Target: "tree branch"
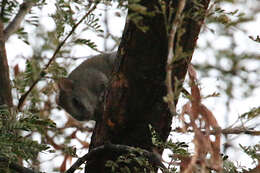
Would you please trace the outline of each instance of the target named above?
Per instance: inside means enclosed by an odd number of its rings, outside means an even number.
[[[91,160],[91,159],[103,154],[107,151],[114,152],[131,152],[136,151],[136,148],[125,145],[117,145],[109,143],[95,148],[94,148],[82,157],[77,160],[65,173],[72,173],[77,169],[85,162]],[[155,153],[142,149],[142,153],[144,157],[148,158],[148,159],[150,163],[159,167],[164,170],[168,169],[162,164],[161,160]]]
[[[140,12],[134,8],[129,8],[128,13],[127,20],[117,55],[118,60],[105,95],[103,103],[98,115],[100,117],[96,122],[95,128],[91,140],[90,149],[103,145],[106,140],[114,144],[119,144],[138,147],[152,152],[153,148],[156,148],[152,142],[152,136],[149,128],[150,124],[158,134],[159,138],[165,143],[171,130],[172,116],[168,105],[163,99],[167,94],[167,89],[165,84],[166,76],[166,68],[169,43],[169,33],[168,28],[171,28],[172,23],[175,18],[178,6],[179,0],[160,1],[156,0],[142,0],[137,1],[144,13]],[[179,86],[181,86],[187,72],[188,64],[190,63],[200,29],[204,20],[209,0],[199,0],[199,3],[187,0],[184,12],[190,14],[184,16],[183,21],[177,31],[177,39],[179,44],[174,43],[175,48],[181,51],[183,57],[171,64],[173,66],[171,78],[180,81]],[[100,172],[112,172],[105,165],[107,160],[115,160],[121,153],[108,153],[107,155],[95,158],[86,164],[85,168],[85,172],[91,173]],[[175,105],[178,100],[179,93],[175,93]],[[162,148],[157,147],[157,150],[162,154]],[[151,170],[155,170],[156,166],[152,166]],[[170,24],[166,19],[170,18]]]
[[[3,162],[7,164],[6,168],[8,167],[13,170],[14,170],[19,173],[39,173],[37,172],[36,172],[28,168],[26,168],[15,163],[11,162],[10,161],[9,159],[2,157],[0,157],[0,163]]]
[[[175,40],[176,33],[179,26],[181,22],[181,15],[183,11],[185,6],[186,0],[180,0],[178,4],[177,10],[174,21],[173,21],[169,37],[168,46],[168,52],[166,70],[166,78],[167,94],[167,100],[169,108],[170,112],[171,110],[172,115],[176,115],[175,99],[174,89],[172,85],[172,65],[176,59],[174,52],[174,47],[177,45],[173,45],[177,43],[177,42],[173,41]]]
[[[220,132],[221,133],[224,135],[231,134],[236,134],[238,135],[243,134],[255,136],[260,136],[260,131],[256,131],[248,129],[244,127],[238,127],[234,128],[230,128],[222,129]],[[181,128],[177,128],[172,131],[175,131],[173,132],[184,133]],[[208,132],[211,132],[209,133],[215,135],[213,134],[219,133],[219,131],[217,130],[212,130]],[[191,130],[186,131],[192,133],[195,131]]]
[[[26,1],[20,5],[20,8],[14,19],[13,19],[5,29],[4,32],[4,37],[5,41],[7,41],[9,37],[19,29],[20,25],[23,20],[25,16],[30,10],[35,3],[31,0],[28,0]]]
[[[55,51],[49,61],[45,66],[40,73],[40,75],[33,83],[27,92],[23,94],[19,100],[18,107],[18,109],[20,112],[28,95],[40,80],[45,76],[46,72],[45,72],[53,61],[55,60],[56,56],[60,50],[62,46],[66,43],[67,39],[69,38],[79,25],[80,24],[84,21],[87,16],[94,10],[95,10],[98,3],[97,1],[92,8],[79,20],[79,22],[75,24],[70,32],[66,37],[57,47]]]

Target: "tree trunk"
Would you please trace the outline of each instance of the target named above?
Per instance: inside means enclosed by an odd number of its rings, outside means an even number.
[[[174,0],[170,1],[166,1],[166,9],[172,8],[175,10],[166,10],[166,17],[173,15],[168,24],[162,13],[157,13],[153,16],[138,14],[142,19],[138,21],[138,27],[129,16],[137,15],[130,9],[128,12],[128,17],[117,55],[118,61],[109,88],[104,97],[104,101],[101,112],[97,112],[100,117],[97,122],[92,136],[90,150],[107,143],[118,144],[142,148],[152,152],[155,148],[161,154],[163,148],[156,148],[152,143],[151,132],[149,128],[150,123],[158,134],[163,143],[166,141],[171,129],[172,117],[169,111],[167,103],[162,98],[167,95],[165,83],[168,48],[168,31],[167,27],[170,27],[174,17],[178,1]],[[182,83],[185,77],[196,43],[200,29],[204,20],[209,0],[200,0],[201,7],[190,1],[187,1],[184,11],[184,18],[180,28],[177,30],[177,37],[174,41],[176,55],[178,50],[182,50],[181,54],[185,53],[185,57],[173,63],[173,74],[172,78],[176,79]],[[105,163],[109,160],[114,160],[123,153],[107,150],[87,162],[85,172],[92,173],[111,172],[111,168],[106,168]],[[161,8],[157,0],[141,0],[140,4],[146,7],[149,13]],[[139,25],[148,27],[147,31],[143,32]],[[129,169],[133,170],[133,165],[129,165]],[[175,105],[178,99],[176,97]]]

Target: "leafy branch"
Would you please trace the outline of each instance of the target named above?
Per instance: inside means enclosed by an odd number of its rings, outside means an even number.
[[[135,148],[136,147],[132,147],[125,145],[113,144],[109,143],[95,148],[93,149],[82,157],[77,160],[66,172],[67,173],[72,173],[77,169],[86,161],[88,161],[96,157],[101,154],[103,154],[106,152],[104,151],[115,152],[136,152],[141,154],[148,159],[151,164],[154,164],[164,170],[166,170],[166,168],[161,161],[161,160],[155,153],[147,151],[147,150]]]
[[[96,2],[90,10],[75,24],[69,33],[62,42],[58,45],[49,61],[48,62],[45,66],[41,71],[39,76],[33,83],[30,87],[28,91],[22,95],[20,99],[19,98],[18,109],[20,112],[28,95],[40,80],[46,75],[46,71],[52,62],[55,60],[56,56],[62,47],[66,42],[71,35],[73,34],[76,29],[91,13],[92,12],[96,9],[98,2]]]
[[[26,168],[22,166],[21,166],[18,164],[12,162],[11,163],[9,159],[2,157],[0,157],[0,162],[2,163],[6,163],[11,170],[14,170],[19,173],[38,173],[28,168]]]

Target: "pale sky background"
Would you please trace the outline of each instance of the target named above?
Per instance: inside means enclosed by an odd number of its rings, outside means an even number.
[[[21,69],[25,69],[25,60],[20,59],[21,56],[28,57],[32,56],[32,49],[16,36],[11,36],[6,45],[7,53],[9,64],[11,67],[18,63]],[[253,36],[260,35],[260,16],[258,13],[257,22],[253,22],[244,27],[248,33],[247,36],[237,29],[234,28],[240,49],[235,50],[233,51],[242,52],[248,50],[256,52],[260,55],[260,49],[259,45],[248,38],[249,34]],[[232,101],[231,105],[231,109],[229,113],[229,124],[232,124],[236,120],[238,116],[254,107],[259,107],[260,87],[254,91],[254,96],[247,98],[242,97]],[[243,154],[238,146],[239,143],[243,145],[251,145],[259,142],[259,139],[249,137],[245,135],[241,135],[238,139],[234,141],[237,147],[237,148],[228,150],[229,159],[236,161],[241,165],[248,167],[253,167],[251,160],[247,155]],[[226,121],[224,117],[226,113],[223,107],[226,98],[222,96],[219,97],[209,98],[203,102],[214,114],[217,119],[220,126],[224,128],[226,125]],[[121,36],[124,27],[125,19],[122,17],[116,17],[115,13],[120,11],[113,6],[109,10],[109,24],[110,32],[119,37]],[[218,32],[217,29],[215,34],[209,31],[200,36],[198,41],[198,45],[205,45],[205,38],[215,42],[215,47],[219,50],[226,48],[229,44],[229,40],[223,37],[218,37]],[[202,90],[203,95],[211,94],[215,92],[219,92],[218,86],[222,84],[219,79],[212,77],[200,79],[200,74],[198,74]],[[54,23],[48,15],[54,12],[55,8],[53,5],[49,5],[45,7],[41,13],[41,24],[45,26],[46,30],[52,30],[56,27]],[[84,46],[77,46],[72,49],[72,57],[80,57],[87,56],[98,53]],[[202,62],[210,59],[210,61],[214,59],[212,52],[208,51],[204,51],[204,52],[196,50],[193,56],[193,62]],[[99,50],[103,50],[103,38],[97,37],[93,32],[89,32],[82,37],[90,38],[96,42]],[[61,166],[60,165],[63,159],[62,156],[54,161],[48,161],[43,164],[43,171],[49,172],[49,165]],[[179,135],[173,134],[172,138],[175,141],[186,141],[190,142],[191,136],[189,135]],[[224,8],[228,11],[233,11],[237,8],[242,11],[244,10],[243,6],[239,6],[235,7],[227,4]],[[35,28],[25,26],[25,28],[32,36]],[[179,100],[178,109],[180,111],[181,106],[188,100]],[[96,13],[102,13],[104,8],[105,7],[100,6]],[[44,160],[48,158],[49,153],[42,153],[43,159]],[[59,111],[54,111],[53,114],[62,114],[65,112]],[[207,27],[214,29],[215,25],[210,25]],[[53,0],[48,0],[45,2],[56,2]],[[77,60],[76,64],[80,64],[82,62]],[[77,153],[81,156],[86,153]],[[247,66],[253,66],[256,64],[250,64]],[[48,56],[53,55],[50,52]],[[239,94],[239,90],[235,91],[240,95]],[[59,121],[55,123],[59,125]],[[163,155],[166,157],[167,153]]]

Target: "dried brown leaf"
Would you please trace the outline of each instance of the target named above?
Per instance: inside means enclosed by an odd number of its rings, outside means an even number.
[[[181,172],[190,173],[194,169],[196,164],[200,165],[202,172],[207,170],[205,169],[209,167],[220,172],[222,168],[222,160],[220,156],[220,143],[221,145],[220,136],[220,132],[221,130],[218,124],[216,119],[213,114],[206,106],[201,103],[201,97],[200,90],[197,83],[197,76],[195,71],[192,65],[189,65],[188,71],[190,78],[191,96],[191,100],[182,107],[182,111],[180,117],[183,123],[183,128],[186,132],[188,128],[192,128],[195,134],[194,137],[193,142],[195,146],[195,152],[188,164],[184,161],[183,165],[187,168]],[[216,139],[212,140],[210,137],[210,133],[211,127],[218,132],[214,135]],[[184,117],[185,114],[189,115],[190,119],[190,123],[186,123]],[[207,156],[209,153],[211,157],[208,160]],[[206,131],[202,131],[204,128]]]
[[[17,63],[14,67],[14,75],[16,76],[20,73],[19,66]]]

